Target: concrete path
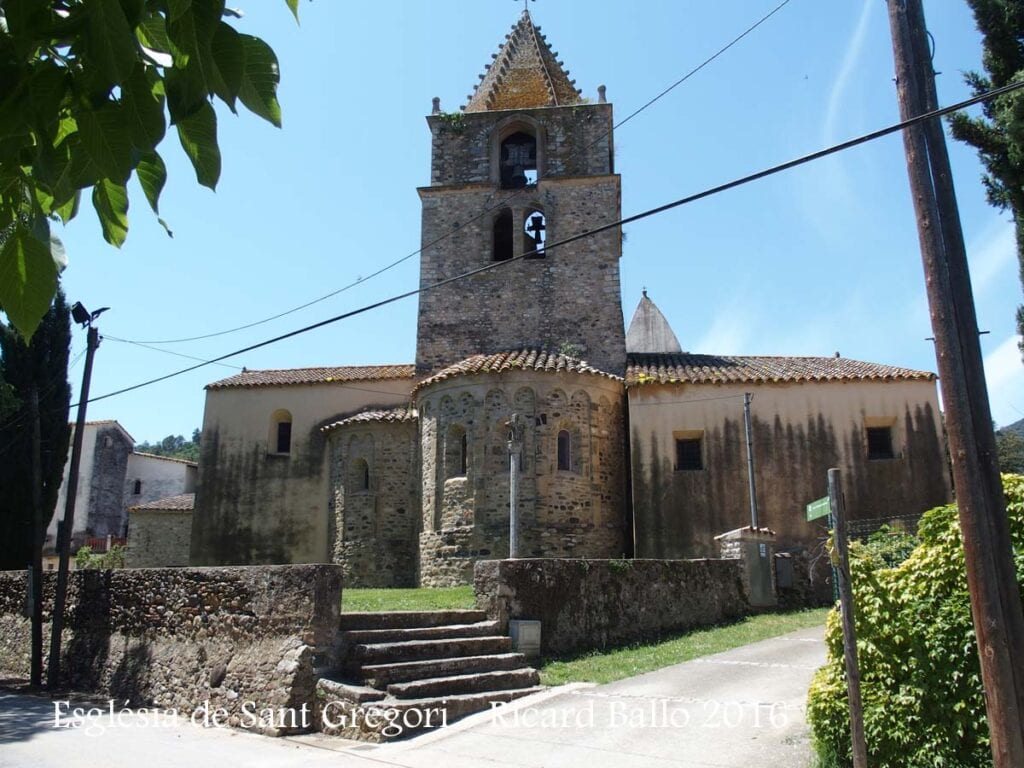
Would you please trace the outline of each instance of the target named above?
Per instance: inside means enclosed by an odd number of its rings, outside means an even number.
[[[806,630],[603,686],[566,685],[402,743],[379,746],[359,744],[314,735],[276,740],[243,732],[178,724],[155,727],[136,718],[97,717],[90,727],[56,728],[54,703],[43,699],[0,692],[0,766],[143,768],[232,765],[279,767],[328,765],[349,768],[380,766],[467,768],[471,766],[558,768],[564,766],[632,768],[665,766],[710,767],[770,765],[800,768],[810,762],[810,748],[803,714],[807,688],[814,670],[824,662],[823,628]]]

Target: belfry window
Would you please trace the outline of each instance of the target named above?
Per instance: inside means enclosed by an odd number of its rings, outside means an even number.
[[[493,238],[493,261],[503,261],[512,258],[514,254],[514,239],[513,235],[514,225],[512,212],[507,209],[500,212],[494,221]]]
[[[543,212],[537,209],[527,210],[524,220],[524,243],[523,252],[527,254],[527,258],[544,258],[546,254],[544,249],[546,240],[546,219]]]
[[[521,188],[537,183],[537,145],[536,138],[528,133],[519,131],[509,136],[501,142],[499,159],[500,165],[500,184],[502,188]]]

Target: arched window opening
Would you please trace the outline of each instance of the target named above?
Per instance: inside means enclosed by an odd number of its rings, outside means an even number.
[[[572,471],[572,438],[571,433],[567,430],[559,430],[557,437],[557,470]]]
[[[514,256],[514,239],[513,235],[514,225],[512,212],[507,209],[498,214],[494,222],[493,237],[493,261],[502,261],[510,259]]]
[[[140,495],[142,492],[142,481],[139,479],[135,479],[133,487],[133,495]]]
[[[282,455],[290,454],[291,448],[292,426],[292,417],[289,411],[280,408],[271,415],[270,433],[268,439],[270,453]]]
[[[351,473],[351,486],[353,491],[368,491],[370,488],[370,471],[368,462],[362,458],[357,458],[352,462]]]
[[[502,141],[500,148],[500,183],[502,188],[521,188],[537,183],[538,178],[537,167],[537,143],[535,137],[523,131],[519,131],[512,134]]]
[[[466,430],[460,425],[452,425],[447,432],[445,443],[445,463],[444,468],[445,478],[461,477],[466,476],[468,465],[468,446]]]
[[[526,258],[544,258],[546,254],[544,249],[546,240],[546,218],[543,212],[537,209],[528,210],[524,218],[524,253],[528,254]]]

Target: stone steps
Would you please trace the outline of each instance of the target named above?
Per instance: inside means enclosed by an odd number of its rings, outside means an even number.
[[[437,677],[442,677],[492,671],[518,669],[526,667],[526,657],[518,653],[503,653],[441,659],[385,664],[365,665],[359,668],[358,677],[375,687],[383,689],[391,684]]]
[[[352,645],[349,651],[349,660],[357,665],[392,663],[433,659],[439,659],[510,652],[512,647],[510,638],[503,636],[483,636],[478,637],[405,641]]]
[[[529,688],[539,684],[539,674],[535,669],[527,667],[514,670],[498,670],[443,677],[437,677],[390,684],[386,690],[388,694],[399,699],[421,698]]]
[[[484,611],[472,609],[463,610],[370,612],[344,612],[340,613],[339,628],[344,631],[370,629],[388,629],[434,627],[455,624],[469,624],[487,621],[487,616]]]
[[[443,725],[464,716],[539,691],[539,673],[527,665],[524,655],[511,652],[511,638],[497,634],[500,625],[480,611],[453,611],[373,613],[342,613],[340,621],[343,674],[326,676],[318,682],[316,715],[322,732],[365,741],[389,741]]]
[[[346,630],[342,636],[343,641],[351,646],[363,644],[374,644],[436,639],[445,639],[486,636],[493,636],[501,629],[498,621],[482,621],[468,624],[455,624],[409,628],[393,628]]]

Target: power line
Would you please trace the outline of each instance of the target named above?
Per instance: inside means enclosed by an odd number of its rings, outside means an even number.
[[[489,214],[511,203],[532,187],[526,187],[518,190],[495,204],[485,207],[480,213],[413,251],[371,273],[324,295],[292,308],[263,319],[225,330],[186,338],[155,340],[119,340],[144,346],[148,344],[175,344],[208,339],[241,331],[273,321],[302,310],[331,298],[372,279],[396,267],[446,239]],[[627,123],[653,105],[732,48],[792,1],[784,0],[766,14],[673,83],[600,135],[595,140],[572,153],[572,158],[585,153]]]
[[[100,338],[136,346],[158,352],[182,358],[205,362],[203,358],[193,356],[168,350],[153,346],[147,343],[124,339],[104,333]],[[244,369],[240,366],[217,362],[215,364],[236,370],[242,370]]]
[[[1024,87],[1023,80],[975,96],[948,107],[938,109],[800,157],[673,201],[543,246],[545,253],[565,245],[620,227],[782,172],[877,139],[929,120],[941,117]],[[496,261],[440,281],[432,285],[410,290],[272,338],[171,373],[92,398],[88,402],[94,402],[145,387],[193,371],[211,364],[291,338],[437,288],[492,270],[497,269],[536,254],[533,249],[502,261]]]

